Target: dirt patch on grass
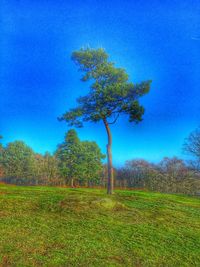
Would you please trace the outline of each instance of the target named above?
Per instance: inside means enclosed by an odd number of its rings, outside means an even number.
[[[98,199],[91,202],[90,205],[91,208],[98,208],[108,210],[127,210],[127,207],[123,204],[122,203],[112,199],[108,198],[100,198],[102,199]]]
[[[60,210],[71,210],[79,212],[80,211],[93,210],[93,211],[97,210],[118,211],[127,210],[128,208],[123,204],[122,203],[110,198],[93,198],[89,199],[83,198],[77,199],[79,198],[68,198],[61,201],[58,203]]]

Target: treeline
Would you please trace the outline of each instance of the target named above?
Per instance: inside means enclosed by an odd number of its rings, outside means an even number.
[[[87,186],[98,185],[103,172],[103,168],[102,159],[105,158],[97,144],[95,142],[85,141],[80,141],[75,130],[69,130],[65,137],[64,142],[58,146],[56,151],[52,154],[47,152],[44,155],[36,153],[28,146],[24,142],[20,141],[11,142],[4,147],[0,145],[0,173],[1,181],[8,183],[12,183],[20,185],[57,185],[62,186],[66,185],[75,186]]]
[[[170,193],[180,193],[187,194],[196,195],[200,196],[200,128],[195,129],[185,140],[185,142],[183,145],[183,152],[191,155],[192,159],[189,161],[185,161],[176,157],[171,158],[165,157],[160,163],[154,164],[148,162],[144,160],[135,160],[127,161],[124,166],[115,170],[115,186],[126,188],[144,188],[151,191],[154,191]]]
[[[165,157],[161,162],[157,164],[153,164],[148,162],[144,160],[135,160],[127,161],[123,167],[116,169],[115,174],[115,186],[125,188],[144,188],[151,191],[155,191],[169,193],[179,193],[195,195],[200,195],[200,174],[199,170],[194,167],[194,165],[189,163],[187,164],[181,159],[175,158],[177,157],[169,158]]]
[[[69,186],[74,187],[79,186],[96,187],[94,186],[107,187],[107,165],[102,163],[105,156],[95,142],[85,141],[80,141],[75,130],[70,130],[66,135],[63,143],[58,146],[54,154],[46,153],[43,155],[36,153],[22,141],[11,142],[4,147],[0,144],[0,173],[1,181],[8,183],[12,183],[20,185],[42,185]],[[189,136],[184,145],[184,151],[191,151],[196,158],[192,161],[186,162],[176,157],[170,158],[166,157],[160,162],[156,164],[143,160],[131,160],[126,162],[123,167],[114,168],[114,183],[116,188],[144,189],[152,191],[171,193],[179,193],[195,195],[200,195],[200,170],[199,149],[197,139],[200,138],[200,131],[198,129]]]

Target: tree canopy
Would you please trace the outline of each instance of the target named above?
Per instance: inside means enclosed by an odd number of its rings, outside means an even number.
[[[149,92],[151,81],[147,81],[136,84],[130,83],[128,75],[124,69],[115,67],[114,63],[110,62],[107,54],[104,49],[88,49],[83,49],[73,52],[72,59],[83,73],[81,80],[85,82],[86,81],[92,80],[89,93],[85,96],[79,97],[77,100],[77,107],[70,110],[60,117],[61,120],[65,120],[70,126],[75,126],[82,127],[84,121],[89,121],[96,122],[107,119],[108,124],[115,123],[120,114],[125,114],[129,116],[129,122],[138,122],[142,120],[142,116],[144,112],[144,108],[139,103],[139,98]]]

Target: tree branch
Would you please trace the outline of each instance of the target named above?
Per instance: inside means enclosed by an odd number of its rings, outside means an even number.
[[[119,113],[118,113],[115,119],[113,120],[115,121],[109,122],[107,123],[109,124],[114,124],[117,120],[119,116]]]

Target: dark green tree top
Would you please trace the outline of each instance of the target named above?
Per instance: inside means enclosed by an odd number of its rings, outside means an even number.
[[[77,133],[74,129],[70,129],[67,133],[65,137],[65,142],[69,145],[67,146],[78,144],[80,141],[78,137]]]
[[[151,81],[147,81],[136,84],[129,82],[129,77],[124,69],[115,67],[114,63],[110,62],[107,54],[104,49],[92,49],[88,48],[73,52],[72,59],[78,66],[83,75],[81,79],[83,81],[91,81],[90,91],[87,95],[77,99],[78,104],[76,108],[71,109],[62,116],[59,120],[64,120],[71,126],[73,125],[78,127],[82,127],[84,121],[97,122],[101,120],[105,120],[110,124],[115,123],[117,120],[120,114],[125,114],[129,116],[129,121],[137,123],[142,120],[142,116],[144,112],[144,108],[139,103],[139,98],[149,92]]]

